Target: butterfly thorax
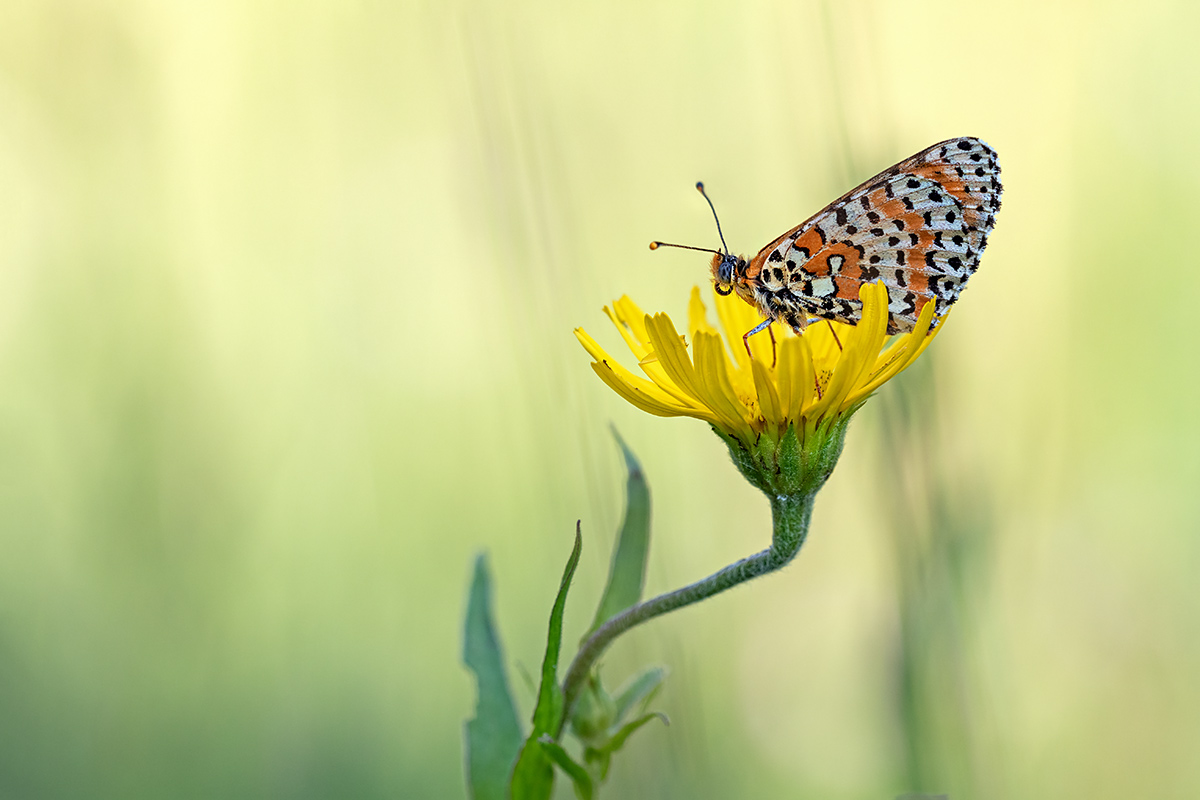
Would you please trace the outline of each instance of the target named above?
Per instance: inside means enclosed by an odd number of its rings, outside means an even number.
[[[719,295],[727,295],[733,292],[750,305],[755,307],[764,318],[781,319],[794,329],[801,330],[805,327],[807,316],[806,310],[801,302],[787,290],[774,291],[756,277],[762,267],[741,256],[719,253],[712,258],[711,266],[715,289]]]

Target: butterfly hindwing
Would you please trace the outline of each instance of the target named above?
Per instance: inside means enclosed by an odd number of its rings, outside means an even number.
[[[935,144],[868,180],[762,249],[750,262],[744,278],[756,295],[760,309],[796,304],[814,316],[856,325],[863,312],[858,290],[865,282],[880,281],[889,289],[889,333],[911,330],[925,304],[936,299],[939,315],[955,301],[968,277],[976,270],[1000,205],[999,165],[995,152],[979,139],[964,137]]]

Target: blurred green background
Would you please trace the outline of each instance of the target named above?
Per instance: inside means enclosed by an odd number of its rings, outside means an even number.
[[[915,790],[968,798],[1189,798],[1200,795],[1200,536],[1200,386],[1193,306],[1200,275],[1191,242],[1200,205],[1199,7],[1187,2],[752,2],[721,9],[688,3],[292,2],[3,1],[0,5],[0,797],[462,797],[461,732],[475,689],[459,662],[460,617],[473,553],[490,551],[508,660],[533,669],[577,517],[587,537],[567,630],[579,633],[590,620],[621,511],[622,465],[607,429],[612,420],[641,458],[656,494],[649,591],[672,589],[766,544],[768,506],[737,476],[720,441],[698,421],[653,419],[624,404],[594,377],[570,330],[578,324],[621,351],[599,307],[626,292],[646,308],[683,316],[689,287],[706,279],[704,255],[646,249],[651,238],[713,246],[716,232],[692,182],[706,180],[733,249],[749,253],[873,173],[944,137],[978,135],[999,150],[1006,190],[991,247],[943,336],[915,368],[882,391],[855,420],[841,465],[819,500],[809,543],[788,571],[636,630],[609,653],[604,673],[614,684],[649,660],[673,670],[660,702],[674,725],[648,727],[617,760],[606,796],[884,798]],[[533,694],[512,673],[523,714]]]

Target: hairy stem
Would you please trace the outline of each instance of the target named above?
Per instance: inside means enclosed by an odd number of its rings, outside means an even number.
[[[729,565],[706,578],[633,606],[608,620],[585,641],[576,655],[568,671],[563,684],[564,698],[563,715],[554,738],[559,738],[592,667],[615,638],[636,626],[656,617],[703,600],[752,579],[780,569],[791,561],[799,551],[806,537],[812,510],[813,496],[793,496],[779,495],[771,497],[773,524],[772,544],[768,549]]]

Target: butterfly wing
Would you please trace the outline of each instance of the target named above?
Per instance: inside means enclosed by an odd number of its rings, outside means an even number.
[[[889,334],[911,330],[926,303],[936,299],[939,316],[955,301],[969,276],[974,273],[993,227],[1002,192],[997,154],[985,143],[969,136],[937,143],[868,180],[763,248],[751,261],[745,276],[764,309],[797,304],[815,316],[856,325],[863,313],[858,289],[866,282],[881,281],[889,290]]]

